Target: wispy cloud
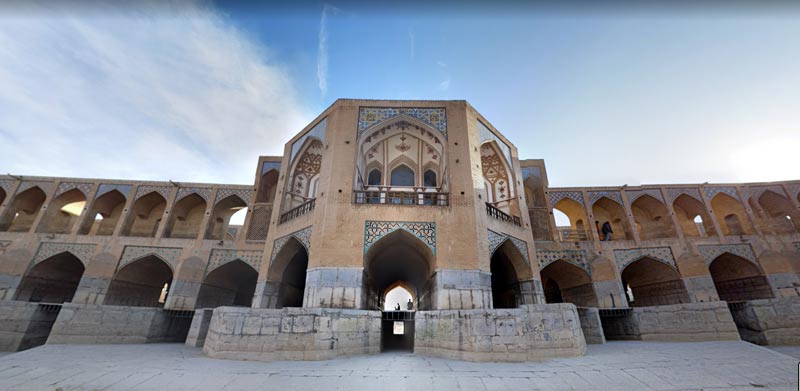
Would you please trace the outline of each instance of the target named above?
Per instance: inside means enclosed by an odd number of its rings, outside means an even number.
[[[449,76],[445,76],[447,77],[439,83],[437,90],[441,91],[445,91],[449,89],[451,81],[450,77]]]
[[[98,4],[92,11],[71,8],[69,3],[45,2],[0,12],[0,151],[3,172],[34,175],[165,179],[251,183],[257,155],[282,153],[282,142],[302,127],[306,116],[299,107],[291,79],[264,47],[252,43],[212,9],[190,3],[164,6],[159,3],[139,3],[134,7]]]
[[[317,64],[317,74],[320,92],[324,96],[327,92],[328,57],[328,53],[329,49],[328,44],[329,35],[328,26],[329,13],[335,15],[338,10],[337,8],[328,4],[325,4],[320,18],[319,35],[319,42]]]

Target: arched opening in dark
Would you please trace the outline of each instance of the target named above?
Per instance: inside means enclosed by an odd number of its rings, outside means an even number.
[[[215,204],[211,217],[209,220],[207,230],[205,236],[206,239],[220,240],[224,240],[233,215],[246,207],[246,203],[236,195],[231,195]]]
[[[434,188],[437,187],[437,175],[435,171],[431,170],[428,170],[424,172],[423,179],[424,184],[422,184],[426,187],[430,187]]]
[[[112,190],[97,198],[93,204],[89,216],[95,216],[95,218],[87,219],[86,218],[78,234],[87,235],[85,234],[101,236],[113,234],[126,203],[126,199],[124,195],[116,190]],[[99,214],[100,218],[96,218]]]
[[[166,200],[158,192],[151,192],[135,200],[131,211],[129,212],[129,216],[122,230],[122,236],[147,237],[154,237],[157,233],[166,204]]]
[[[198,294],[198,298],[196,303],[195,308],[213,308],[221,306],[239,306],[248,307],[251,305],[257,281],[258,272],[249,265],[238,259],[225,264],[211,271],[204,279]]]
[[[800,214],[792,204],[789,199],[770,190],[766,190],[758,199],[758,203],[767,215],[763,217],[768,221],[767,225],[774,234],[784,234],[800,232]]]
[[[495,251],[492,255],[490,260],[490,264],[493,308],[515,308],[524,303],[523,302],[520,282],[530,279],[532,273],[525,263],[519,249],[509,240],[505,240]]]
[[[259,182],[259,187],[256,196],[256,203],[270,203],[274,201],[279,175],[278,170],[271,169],[262,175]]]
[[[170,266],[163,260],[153,255],[149,255],[134,261],[122,267],[116,274],[109,285],[104,304],[109,305],[115,305],[145,307],[161,307],[166,300],[165,289],[168,294],[173,278],[173,272]]]
[[[773,292],[766,277],[761,271],[759,267],[747,260],[738,256],[728,253],[724,253],[715,259],[709,266],[709,270],[719,296],[721,300],[731,302],[773,298]]]
[[[632,230],[627,222],[628,221],[622,205],[606,197],[602,197],[592,205],[592,212],[601,227],[605,222],[609,222],[613,231],[611,235],[611,240],[633,240]]]
[[[380,170],[376,169],[373,169],[369,172],[368,177],[368,185],[373,186],[378,186],[382,185],[382,176]]]
[[[276,308],[295,307],[302,307],[304,296],[307,270],[308,266],[308,252],[305,246],[298,240],[291,236],[283,246],[276,256],[270,267],[268,275],[270,281],[275,281],[279,282],[279,287]]]
[[[622,273],[622,281],[631,288],[633,300],[629,305],[633,307],[655,306],[685,303],[689,303],[689,296],[682,279],[677,270],[657,260],[648,257],[644,257],[626,266]]]
[[[80,260],[69,252],[63,252],[36,264],[25,274],[17,289],[16,300],[35,302],[56,303],[62,303],[71,301],[77,289],[85,268]]]
[[[712,198],[710,202],[713,209],[717,216],[723,216],[721,227],[723,234],[732,236],[752,234],[753,230],[746,218],[747,214],[741,203],[736,199],[724,193],[719,193]]]
[[[31,228],[34,221],[46,198],[45,193],[38,187],[35,186],[16,195],[8,207],[0,222],[0,230],[12,232],[28,232]]]
[[[703,237],[715,235],[714,227],[702,203],[693,197],[683,194],[677,197],[673,203],[673,207],[675,214],[684,236],[689,237]]]
[[[580,307],[598,307],[598,302],[592,281],[588,273],[579,267],[562,260],[558,260],[551,263],[541,270],[540,273],[545,289],[545,298],[548,303],[558,303],[563,302],[572,303]],[[551,290],[548,294],[548,286]]]
[[[414,171],[403,163],[392,170],[391,174],[390,181],[391,186],[402,186],[411,187],[415,185]]]

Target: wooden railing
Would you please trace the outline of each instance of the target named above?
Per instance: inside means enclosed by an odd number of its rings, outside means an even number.
[[[315,204],[315,198],[308,201],[284,213],[280,216],[279,223],[281,224],[292,220],[298,217],[306,214],[314,210]]]
[[[353,202],[356,204],[377,204],[400,205],[423,206],[449,206],[449,193],[439,192],[407,191],[373,190],[353,190],[354,197]]]
[[[520,217],[510,215],[497,208],[490,203],[486,203],[486,209],[487,215],[491,217],[499,220],[505,222],[510,222],[518,226],[521,226],[521,221]]]

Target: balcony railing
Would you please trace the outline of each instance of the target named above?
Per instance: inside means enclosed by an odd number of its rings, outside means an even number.
[[[491,217],[499,220],[505,222],[509,222],[514,224],[521,227],[521,221],[520,217],[510,215],[506,213],[492,205],[486,202],[486,209],[487,215]]]
[[[298,217],[306,214],[314,210],[315,204],[315,198],[308,201],[284,213],[280,216],[279,223],[281,224],[292,220]]]
[[[558,237],[558,241],[584,241],[589,240],[589,236],[587,230],[573,229],[569,227],[557,227],[556,230]]]
[[[449,193],[423,191],[414,187],[411,191],[394,191],[386,189],[372,190],[354,190],[354,204],[380,204],[399,205],[422,206],[449,206]]]

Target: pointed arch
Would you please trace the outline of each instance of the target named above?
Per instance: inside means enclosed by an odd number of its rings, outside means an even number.
[[[219,266],[209,271],[203,279],[198,295],[195,308],[215,308],[221,306],[240,306],[247,307],[251,305],[257,282],[258,272],[251,266],[238,258]]]
[[[36,232],[49,233],[69,233],[74,226],[78,221],[83,212],[87,200],[85,194],[77,188],[73,188],[55,197],[46,210]]]
[[[639,233],[642,240],[674,237],[676,234],[672,226],[672,221],[665,205],[659,200],[647,194],[644,194],[635,199],[631,205],[631,210],[635,220],[639,225]]]
[[[780,234],[800,232],[800,215],[790,200],[783,196],[771,190],[765,190],[758,198],[758,203],[767,216],[763,216],[769,219],[769,226],[772,232]]]
[[[164,231],[164,237],[173,238],[181,238],[194,239],[198,236],[205,213],[207,204],[205,199],[197,193],[192,193],[178,200],[171,209],[168,221]]]
[[[549,264],[540,271],[541,279],[545,288],[545,298],[548,303],[556,303],[563,302],[572,303],[580,307],[598,307],[598,302],[591,277],[585,270],[566,261],[559,259]]]
[[[721,227],[724,235],[736,236],[739,235],[748,235],[753,233],[753,228],[748,220],[747,214],[741,202],[727,194],[719,192],[710,200],[711,206],[717,216],[721,218]]]
[[[126,202],[126,198],[118,189],[113,189],[96,198],[92,205],[88,215],[90,218],[85,219],[82,226],[78,234],[103,236],[112,235],[123,212]],[[102,219],[91,218],[100,214]]]
[[[609,222],[612,228],[612,240],[633,240],[632,230],[628,222],[627,216],[622,205],[608,197],[602,196],[592,204],[592,212],[601,227],[605,222]]]
[[[728,252],[725,252],[713,260],[709,265],[709,271],[714,282],[715,287],[721,300],[731,302],[773,298],[774,296],[768,280],[760,267],[756,264],[746,259]]]
[[[690,301],[689,296],[680,273],[675,267],[655,258],[647,257],[641,257],[627,265],[620,273],[623,287],[629,286],[633,294],[633,301],[629,304],[634,307],[653,306],[686,303]]]
[[[171,264],[155,254],[149,254],[130,262],[119,268],[112,279],[105,297],[104,304],[109,305],[116,305],[146,307],[158,307],[164,304],[161,296],[162,290],[166,288],[168,293],[173,281],[173,269]]]
[[[71,252],[63,251],[32,265],[23,277],[16,291],[16,300],[35,302],[58,303],[70,302],[73,298],[85,269],[83,262]]]
[[[712,236],[716,234],[713,224],[702,202],[689,195],[682,193],[673,201],[673,208],[684,236],[689,237],[699,237]],[[699,216],[702,224],[698,225],[695,220]]]
[[[279,177],[279,172],[275,169],[269,169],[260,176],[256,198],[256,202],[261,203],[269,203],[274,201]]]
[[[417,183],[417,175],[416,171],[409,163],[413,164],[410,159],[404,156],[400,156],[391,163],[389,172],[389,184],[392,188],[399,187],[414,187]]]
[[[525,303],[523,296],[521,284],[525,281],[531,280],[533,276],[532,270],[526,262],[521,250],[516,247],[510,239],[505,239],[490,256],[490,265],[493,308],[515,308]]]
[[[496,141],[491,140],[482,143],[480,147],[481,159],[481,165],[484,181],[487,186],[486,191],[487,202],[508,214],[518,215],[519,207],[517,197],[516,182],[513,168],[510,163],[506,158]]]
[[[46,199],[45,192],[38,186],[33,186],[17,194],[10,203],[0,222],[0,230],[12,232],[28,232],[31,228]]]
[[[277,302],[277,308],[292,307],[302,307],[303,305],[309,254],[307,249],[303,243],[292,235],[275,255],[271,261],[267,271],[267,280],[279,284],[279,288]]]
[[[287,174],[285,195],[286,199],[283,206],[284,211],[291,209],[304,203],[316,197],[316,187],[312,186],[318,178],[321,171],[321,167],[323,152],[323,142],[317,137],[309,136],[303,143],[299,149],[298,153],[290,165]]]
[[[247,203],[234,193],[216,203],[209,219],[205,236],[206,239],[219,240],[224,240],[227,232],[230,222],[232,216],[239,211],[247,207]]]
[[[426,309],[431,308],[432,279],[435,269],[435,253],[428,245],[415,235],[404,229],[396,229],[373,242],[365,251],[363,260],[364,270],[364,278],[367,295],[367,309],[378,309],[383,307],[384,295],[389,287],[399,283],[405,284],[406,288],[411,292],[415,300],[415,309]]]
[[[562,212],[569,220],[569,227],[559,227],[557,222],[558,239],[563,241],[586,240],[590,237],[588,229],[592,229],[595,225],[588,221],[585,209],[580,203],[570,198],[564,198],[553,205],[553,209]]]
[[[136,199],[129,214],[122,231],[122,236],[147,237],[155,237],[161,222],[162,216],[166,207],[166,200],[158,191],[152,191]]]

